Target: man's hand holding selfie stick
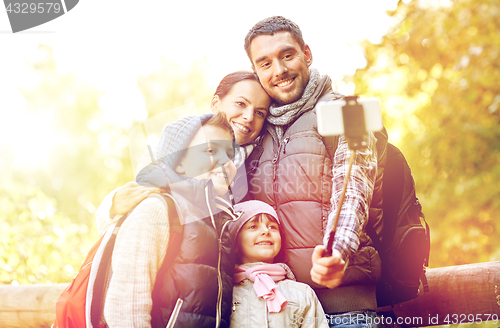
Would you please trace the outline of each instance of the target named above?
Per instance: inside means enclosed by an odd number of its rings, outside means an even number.
[[[350,155],[347,173],[346,173],[339,201],[337,205],[331,231],[326,245],[318,245],[314,250],[312,257],[312,261],[313,265],[310,273],[311,277],[314,282],[329,288],[334,288],[341,284],[345,268],[345,263],[339,251],[333,248],[333,244],[338,222],[345,196],[352,166],[355,161],[357,151],[366,147],[363,138],[367,130],[374,131],[382,129],[382,125],[377,101],[370,100],[370,109],[378,109],[377,111],[366,110],[362,104],[358,103],[358,96],[349,96],[344,98],[344,101],[318,107],[318,130],[321,135],[325,136],[329,136],[343,133],[347,142],[350,151]],[[333,121],[343,121],[343,127],[336,126],[332,127],[328,127],[328,123]],[[341,120],[338,118],[341,114]]]

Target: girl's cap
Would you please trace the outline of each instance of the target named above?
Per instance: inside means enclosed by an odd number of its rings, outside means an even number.
[[[279,226],[280,222],[276,212],[271,206],[264,202],[256,200],[252,200],[239,203],[234,206],[234,210],[237,212],[242,212],[242,213],[239,219],[230,223],[228,227],[233,241],[235,241],[238,234],[241,229],[246,222],[253,217],[257,215],[262,213],[270,215],[274,218]]]

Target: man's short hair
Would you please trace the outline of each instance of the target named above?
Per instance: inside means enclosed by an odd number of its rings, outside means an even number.
[[[244,46],[248,57],[251,61],[250,50],[250,45],[253,39],[261,35],[273,35],[279,32],[289,32],[298,43],[303,50],[305,43],[303,39],[302,33],[298,25],[290,20],[285,18],[281,16],[273,16],[260,21],[252,27],[245,38],[245,42]]]

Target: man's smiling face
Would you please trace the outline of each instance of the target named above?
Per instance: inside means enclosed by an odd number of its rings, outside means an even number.
[[[299,99],[302,95],[309,80],[310,73],[309,68],[312,62],[312,54],[307,44],[302,48],[292,35],[288,32],[279,32],[272,35],[259,35],[252,40],[250,46],[250,55],[253,69],[258,76],[261,83],[264,89],[279,105],[283,105],[291,103]]]

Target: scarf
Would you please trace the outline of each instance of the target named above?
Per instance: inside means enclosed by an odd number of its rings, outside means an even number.
[[[300,99],[292,103],[281,106],[277,106],[271,105],[267,121],[272,124],[267,128],[275,129],[280,145],[284,134],[285,127],[297,119],[302,114],[314,108],[319,98],[323,95],[325,90],[331,87],[331,79],[326,75],[321,77],[317,69],[310,69],[310,77],[307,85]]]
[[[233,279],[236,284],[246,279],[248,279],[253,282],[253,287],[258,297],[263,298],[266,302],[269,313],[277,313],[284,309],[287,305],[287,301],[283,295],[279,290],[275,282],[283,280],[286,276],[286,272],[284,268],[277,264],[264,264],[251,267],[241,265],[237,267]]]
[[[242,146],[236,147],[234,158],[232,159],[236,167],[236,168],[240,168],[244,163],[246,159],[247,159],[255,147],[255,143],[253,143]]]

